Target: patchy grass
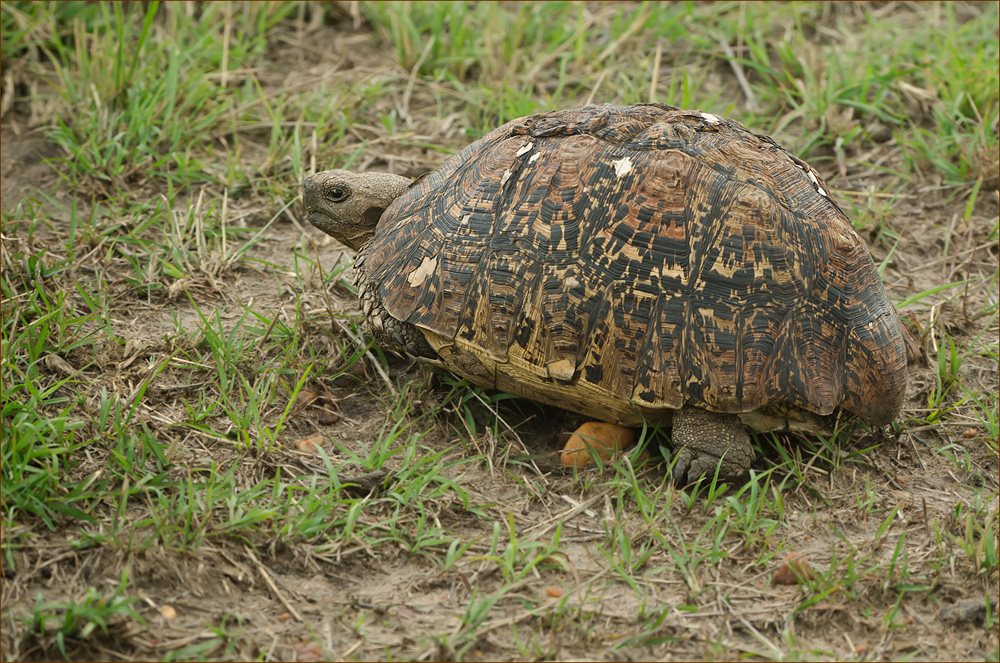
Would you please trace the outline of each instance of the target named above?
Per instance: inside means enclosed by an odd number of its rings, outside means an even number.
[[[998,96],[997,6],[992,3],[733,3],[652,5],[573,3],[5,3],[0,4],[3,162],[0,291],[2,654],[6,659],[448,659],[517,658],[997,659],[998,507]],[[553,107],[653,100],[728,115],[774,138],[818,168],[868,244],[916,345],[905,409],[887,430],[845,429],[832,438],[757,435],[758,462],[745,482],[678,489],[668,481],[669,435],[645,429],[638,447],[593,470],[567,471],[551,458],[575,416],[477,388],[383,353],[361,331],[348,251],[306,225],[297,196],[302,175],[336,166],[420,175],[502,121]]]

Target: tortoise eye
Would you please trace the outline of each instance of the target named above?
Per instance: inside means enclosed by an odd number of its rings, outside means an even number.
[[[333,202],[341,202],[348,198],[350,194],[350,191],[344,188],[338,187],[332,187],[326,191],[326,197]]]

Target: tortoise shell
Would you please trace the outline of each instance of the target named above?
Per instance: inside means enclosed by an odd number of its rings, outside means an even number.
[[[721,413],[772,413],[752,426],[762,429],[788,426],[794,412],[828,415],[842,409],[874,425],[885,425],[897,415],[904,397],[906,357],[901,325],[865,245],[817,172],[766,136],[753,134],[740,123],[709,114],[654,103],[623,107],[597,106],[545,113],[512,121],[479,139],[414,184],[386,209],[358,264],[364,281],[392,317],[417,327],[449,369],[485,386],[526,396],[605,420],[628,424],[661,419],[687,404]]]

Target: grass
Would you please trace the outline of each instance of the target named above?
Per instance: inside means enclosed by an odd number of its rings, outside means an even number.
[[[59,653],[64,657],[68,656],[67,645],[74,641],[86,640],[99,631],[108,637],[112,628],[121,626],[125,620],[133,620],[143,625],[145,620],[130,606],[138,599],[121,597],[117,591],[106,597],[92,587],[79,599],[74,598],[64,602],[43,603],[39,595],[34,612],[29,622],[32,635],[40,641],[42,650],[48,650],[47,642],[51,641]],[[120,588],[127,585],[124,577]]]
[[[0,256],[0,506],[4,583],[0,650],[5,658],[257,659],[732,658],[797,659],[998,658],[995,593],[998,575],[997,229],[998,13],[994,4],[742,3],[646,5],[558,3],[160,4],[2,2],[4,185]],[[644,429],[641,447],[585,470],[564,471],[550,457],[574,416],[481,388],[383,353],[362,331],[348,254],[307,225],[296,197],[304,174],[333,167],[387,169],[416,177],[500,123],[526,114],[587,103],[632,103],[653,100],[730,116],[775,139],[819,169],[871,252],[915,342],[907,401],[897,423],[883,431],[845,427],[829,439],[778,434],[756,436],[759,459],[747,480],[677,488],[669,482],[669,435]],[[789,554],[803,554],[814,574],[789,587],[772,583]],[[967,619],[945,623],[941,611],[966,599],[983,607]]]

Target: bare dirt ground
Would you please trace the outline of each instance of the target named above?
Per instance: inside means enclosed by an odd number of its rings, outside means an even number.
[[[367,538],[294,539],[247,533],[212,537],[194,550],[157,542],[126,541],[94,546],[87,541],[116,515],[102,505],[95,524],[52,531],[29,521],[4,522],[5,550],[2,587],[4,659],[43,660],[59,655],[53,644],[29,628],[37,596],[53,602],[117,585],[126,567],[144,624],[126,618],[67,647],[71,659],[156,660],[164,657],[230,659],[574,659],[581,660],[787,658],[858,660],[997,660],[996,617],[986,617],[983,596],[997,597],[997,571],[942,541],[963,536],[964,514],[975,509],[993,528],[981,545],[996,547],[998,457],[970,403],[956,405],[945,424],[907,426],[900,432],[855,433],[834,463],[814,457],[798,437],[762,440],[758,470],[781,462],[781,453],[798,453],[805,477],[782,495],[783,513],[762,513],[780,525],[772,531],[744,531],[713,540],[714,509],[699,499],[690,504],[668,480],[664,463],[646,463],[635,474],[658,517],[645,520],[605,473],[576,477],[553,465],[546,455],[558,449],[561,435],[579,420],[574,415],[517,401],[501,403],[500,414],[520,435],[493,434],[487,409],[473,406],[480,435],[469,445],[458,407],[438,409],[450,390],[443,378],[392,356],[385,378],[366,360],[325,385],[339,402],[334,423],[308,408],[295,415],[282,433],[282,446],[265,455],[238,449],[220,426],[214,439],[162,423],[180,419],[199,386],[171,368],[163,371],[145,394],[146,423],[171,447],[173,476],[229,471],[243,490],[281,473],[287,480],[324,471],[320,459],[296,451],[294,441],[319,433],[359,452],[384,435],[388,411],[403,401],[409,422],[430,416],[419,448],[446,461],[434,478],[452,481],[403,521],[415,529],[418,516],[471,546],[459,565],[448,567],[389,538],[371,544],[390,505],[364,512]],[[275,312],[300,323],[305,346],[336,355],[323,312],[357,315],[357,304],[343,287],[328,289],[315,269],[297,284],[293,262],[300,246],[327,268],[352,255],[306,223],[299,203],[271,226],[245,262],[218,281],[187,282],[199,295],[197,310],[179,287],[141,301],[111,277],[111,295],[130,302],[112,308],[112,326],[121,343],[111,344],[77,387],[93,399],[103,387],[126,395],[145,379],[157,358],[192,343],[202,311],[218,311],[224,328],[233,329],[248,309]],[[463,128],[436,115],[431,84],[405,93],[406,74],[367,25],[349,17],[309,28],[308,49],[289,31],[271,46],[269,67],[257,74],[265,90],[314,88],[331,75],[363,81],[387,75],[404,82],[376,103],[386,112],[408,100],[406,142],[358,128],[343,149],[369,141],[356,169],[387,169],[414,176],[438,166],[445,156],[420,145],[463,146]],[[918,185],[883,208],[876,195],[885,173],[853,166],[839,179],[831,162],[823,166],[841,198],[883,212],[899,241],[882,278],[894,299],[997,270],[998,247],[990,232],[1000,209],[996,178],[985,182],[973,208],[946,188]],[[918,346],[901,421],[923,417],[938,380],[942,333],[965,349],[996,343],[996,318],[974,316],[997,291],[996,280],[982,279],[973,289],[949,291],[932,305],[903,312]],[[17,107],[1,124],[2,209],[9,211],[44,190],[63,203],[92,204],[60,184],[50,159],[61,153]],[[513,582],[493,559],[494,523],[505,542],[511,523],[521,540],[547,543],[558,537],[560,558]],[[50,220],[31,238],[4,228],[5,240],[59,256],[67,219],[45,201]],[[961,367],[963,385],[978,392],[998,391],[996,357],[969,353]],[[772,582],[789,549],[805,556],[825,579],[818,587]],[[607,554],[609,522],[631,542],[631,554],[649,556],[629,563]],[[275,213],[252,195],[233,202],[230,213],[255,221]],[[877,265],[892,248],[875,217],[865,233]],[[98,451],[73,471],[79,478],[99,473],[107,454]],[[728,67],[712,73],[720,90],[739,90]],[[144,522],[145,506],[134,499],[118,517]],[[394,456],[384,466],[396,473],[407,471],[407,460]],[[337,463],[350,459],[340,448],[325,447]],[[413,396],[400,402],[391,392],[408,385]],[[678,572],[673,550],[682,553],[688,572]]]

